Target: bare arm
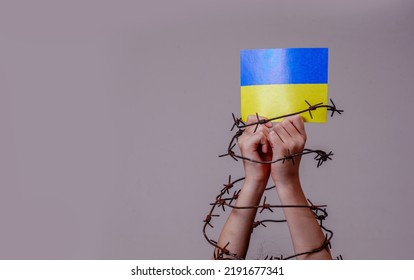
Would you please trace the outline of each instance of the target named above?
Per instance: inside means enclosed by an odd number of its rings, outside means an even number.
[[[219,238],[218,245],[236,255],[237,258],[245,258],[248,250],[253,223],[256,215],[257,209],[232,209],[232,210],[224,226]],[[243,186],[238,196],[235,206],[241,207],[246,206],[258,205],[262,196],[265,184],[264,184],[249,180],[244,182]],[[227,255],[225,253],[223,257],[232,257]]]
[[[317,221],[312,212],[309,208],[283,208],[288,225],[295,253],[307,252],[320,247],[325,242],[325,237]],[[292,117],[287,118],[282,122],[275,125],[273,129],[269,134],[269,141],[272,148],[274,159],[281,158],[289,154],[299,153],[303,151],[306,140],[306,134],[303,121],[301,117],[297,115]],[[300,183],[299,174],[300,157],[294,158],[295,164],[288,160],[285,163],[279,162],[272,164],[271,171],[271,176],[275,184],[280,201],[282,205],[308,205]],[[332,259],[329,249],[325,248],[324,250],[315,253],[298,256],[298,259]]]
[[[232,253],[236,254],[236,258],[245,258],[249,245],[253,223],[256,215],[257,209],[232,209],[220,235],[218,242],[218,246],[226,249],[220,253],[224,253],[224,257],[232,257],[225,254],[227,249]],[[244,161],[245,180],[235,205],[240,207],[256,205],[259,204],[268,180],[270,173],[270,166]],[[259,126],[256,132],[254,132],[254,126],[247,128],[238,140],[238,145],[243,156],[260,161],[271,160],[272,154],[267,138],[272,125],[268,123]],[[248,119],[247,123],[253,122],[258,120],[251,116]]]

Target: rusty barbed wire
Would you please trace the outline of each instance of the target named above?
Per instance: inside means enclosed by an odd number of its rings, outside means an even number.
[[[229,184],[223,184],[224,186],[214,202],[210,203],[212,207],[203,222],[204,222],[203,233],[206,240],[215,247],[214,259],[243,259],[232,253],[227,248],[228,244],[223,247],[218,246],[217,242],[209,238],[207,234],[207,226],[215,227],[211,224],[213,217],[220,217],[220,215],[213,213],[217,207],[221,207],[223,212],[225,212],[226,207],[234,209],[260,209],[259,214],[266,209],[272,212],[274,208],[307,208],[311,210],[316,218],[319,222],[321,227],[325,232],[327,234],[325,240],[321,246],[313,250],[286,257],[267,256],[271,259],[290,259],[301,255],[314,253],[322,250],[328,247],[333,236],[333,232],[329,230],[322,225],[322,221],[328,216],[326,209],[327,205],[314,205],[308,198],[309,205],[275,205],[266,203],[266,196],[264,196],[263,202],[258,205],[246,206],[236,206],[231,203],[237,199],[234,194],[238,194],[239,190],[235,191],[233,195],[225,196],[228,190],[226,186]],[[251,231],[253,232],[254,229],[259,226],[267,227],[266,223],[279,223],[286,222],[285,218],[280,220],[273,219],[266,219],[262,220],[258,220],[253,222]],[[233,186],[237,183],[245,179],[241,178],[229,183]],[[264,189],[267,191],[274,188],[275,186]]]
[[[276,121],[276,120],[303,113],[308,112],[312,120],[313,118],[312,111],[314,111],[320,108],[327,108],[328,111],[331,111],[331,117],[333,117],[334,113],[342,114],[343,110],[338,109],[332,99],[330,99],[331,105],[323,104],[323,102],[322,102],[312,105],[306,100],[305,101],[305,102],[308,106],[308,108],[292,113],[279,116],[267,119],[259,119],[259,117],[257,113],[256,112],[257,122],[246,124],[240,119],[242,118],[236,118],[234,114],[232,114],[234,122],[233,127],[232,125],[231,131],[236,127],[240,129],[242,129],[251,126],[256,126],[255,132],[259,124],[264,124],[268,122]]]
[[[203,222],[203,234],[207,242],[214,247],[214,251],[213,258],[222,260],[229,259],[245,259],[232,252],[227,249],[229,242],[224,246],[219,246],[216,241],[208,237],[207,232],[207,227],[214,228],[212,223],[213,219],[221,216],[215,212],[219,207],[225,213],[226,208],[235,209],[255,209],[260,210],[257,216],[266,210],[273,213],[275,208],[306,208],[310,209],[318,222],[325,235],[323,243],[318,247],[308,251],[299,253],[286,257],[282,255],[278,256],[266,256],[265,259],[276,260],[288,260],[302,255],[315,253],[331,247],[331,240],[333,237],[333,232],[324,226],[323,221],[329,216],[326,209],[327,205],[315,205],[308,199],[308,205],[277,205],[266,203],[267,198],[264,194],[263,200],[260,204],[248,206],[236,206],[232,203],[237,200],[241,189],[235,190],[232,195],[229,191],[234,188],[236,184],[244,180],[245,177],[232,181],[229,174],[228,182],[224,184],[220,192],[216,197],[214,202],[210,203],[211,207]],[[324,105],[323,103],[311,104],[306,100],[305,101],[308,107],[302,110],[293,113],[275,117],[268,119],[260,119],[256,113],[257,122],[246,124],[240,118],[236,118],[232,113],[234,123],[230,129],[232,132],[234,128],[238,128],[227,147],[227,153],[218,156],[223,157],[229,156],[238,162],[238,159],[245,160],[259,164],[272,164],[281,161],[283,164],[288,161],[295,165],[294,158],[309,154],[316,154],[314,158],[317,162],[317,169],[325,162],[332,159],[333,153],[324,151],[305,148],[302,153],[295,153],[291,154],[290,151],[284,157],[270,161],[259,161],[251,159],[235,153],[234,148],[238,139],[243,133],[246,128],[250,126],[256,126],[254,130],[255,133],[259,125],[287,117],[308,112],[312,120],[313,118],[312,111],[322,108],[327,108],[327,111],[331,111],[331,118],[335,113],[342,114],[343,110],[338,109],[332,99],[330,99],[331,105]],[[260,226],[267,227],[267,224],[278,223],[285,223],[285,219],[265,219],[254,221],[252,225],[251,232],[256,228]],[[277,187],[274,185],[265,188],[265,192]],[[343,259],[340,254],[337,259]]]
[[[239,159],[245,160],[256,163],[265,164],[272,164],[281,161],[284,163],[287,159],[294,163],[294,158],[304,155],[313,153],[317,155],[313,158],[317,161],[317,167],[319,167],[328,160],[332,160],[331,156],[335,155],[330,150],[329,154],[322,150],[314,150],[306,148],[300,153],[288,154],[281,158],[275,160],[269,161],[259,161],[248,158],[241,155],[236,154],[233,150],[235,148],[237,139],[243,134],[245,128],[252,126],[256,126],[254,131],[256,131],[258,126],[262,124],[295,115],[300,114],[305,112],[309,112],[311,118],[313,118],[311,112],[320,108],[327,108],[327,110],[332,112],[331,117],[333,116],[335,112],[342,115],[343,110],[338,109],[332,99],[330,99],[331,105],[323,105],[323,103],[318,103],[312,106],[308,101],[304,100],[308,106],[308,108],[293,113],[267,119],[259,119],[258,113],[257,115],[256,113],[257,121],[252,123],[246,124],[240,118],[236,118],[234,114],[232,114],[234,123],[231,129],[231,131],[236,127],[239,129],[231,139],[227,149],[227,153],[219,155],[219,157],[224,157],[229,156],[236,161]]]

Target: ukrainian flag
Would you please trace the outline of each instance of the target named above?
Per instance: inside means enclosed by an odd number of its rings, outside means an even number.
[[[327,104],[328,92],[328,48],[288,48],[286,49],[275,49],[241,50],[240,55],[241,87],[241,116],[243,121],[247,120],[248,115],[255,115],[256,113],[267,118],[272,118],[304,110],[310,108],[306,101],[313,105],[320,103]],[[326,122],[327,118],[327,108],[319,108],[312,112],[313,119],[308,112],[302,113],[305,121],[312,122]]]

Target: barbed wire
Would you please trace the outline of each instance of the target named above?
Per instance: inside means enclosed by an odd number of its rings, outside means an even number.
[[[323,221],[329,216],[326,209],[327,205],[315,205],[307,198],[308,204],[304,205],[277,205],[266,203],[267,198],[265,194],[263,200],[260,204],[248,206],[237,206],[233,204],[237,200],[241,189],[235,190],[232,195],[230,192],[236,185],[245,179],[245,177],[232,181],[229,174],[228,182],[224,184],[220,192],[216,197],[214,202],[210,203],[211,207],[203,222],[203,234],[208,243],[214,247],[214,259],[245,259],[227,249],[229,242],[224,246],[219,246],[217,241],[210,238],[207,233],[207,227],[214,228],[212,220],[221,216],[216,212],[219,207],[223,213],[227,208],[234,209],[257,209],[259,215],[266,210],[272,212],[277,208],[307,208],[311,210],[315,218],[318,222],[325,235],[323,243],[318,247],[311,250],[295,254],[286,257],[282,256],[266,256],[265,259],[276,260],[285,260],[295,258],[299,256],[318,252],[331,247],[331,240],[333,237],[333,232],[324,226]],[[291,116],[308,112],[312,120],[313,118],[312,111],[322,108],[327,108],[327,111],[331,111],[331,118],[335,113],[342,114],[343,110],[338,109],[332,99],[330,99],[331,105],[326,105],[319,103],[312,105],[305,99],[305,103],[309,106],[302,110],[293,113],[266,119],[260,119],[256,112],[257,121],[249,124],[244,123],[241,118],[237,118],[232,114],[234,123],[230,130],[232,131],[235,127],[239,128],[231,139],[227,149],[227,153],[219,155],[219,157],[224,157],[228,156],[232,158],[236,161],[240,160],[245,160],[259,164],[271,164],[282,161],[283,164],[289,160],[294,166],[295,163],[294,158],[309,154],[315,154],[314,158],[317,162],[318,169],[324,162],[331,160],[333,155],[332,151],[328,152],[316,149],[310,149],[306,148],[300,153],[289,153],[281,158],[270,161],[260,161],[251,159],[238,154],[234,150],[237,141],[247,127],[252,126],[256,126],[253,132],[256,132],[258,126],[262,124]],[[256,228],[260,226],[265,227],[269,224],[286,222],[286,219],[263,219],[254,221],[252,225],[251,232]],[[265,192],[277,187],[275,185],[265,188]],[[342,260],[342,254],[336,258]]]

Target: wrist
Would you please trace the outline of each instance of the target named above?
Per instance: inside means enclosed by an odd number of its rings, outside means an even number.
[[[295,177],[285,181],[279,181],[275,182],[277,192],[280,200],[282,204],[286,204],[305,205],[307,204],[307,201],[302,189],[300,182],[299,177]]]
[[[245,169],[245,182],[250,182],[248,183],[257,186],[263,186],[265,187],[269,179],[270,175],[270,168],[264,168],[260,169]]]
[[[245,197],[249,197],[250,199],[248,200],[256,201],[256,200],[261,198],[267,185],[267,183],[268,179],[263,179],[259,180],[255,178],[247,177],[246,177],[243,184],[241,192],[241,195]]]
[[[300,180],[299,175],[298,173],[295,173],[291,174],[287,174],[279,175],[281,174],[275,175],[277,174],[271,174],[272,179],[276,186],[283,188],[293,188],[297,186],[300,186]]]
[[[269,178],[269,175],[265,176],[267,175],[259,176],[261,175],[254,175],[246,174],[244,181],[249,185],[253,186],[256,188],[261,188],[266,186]]]

